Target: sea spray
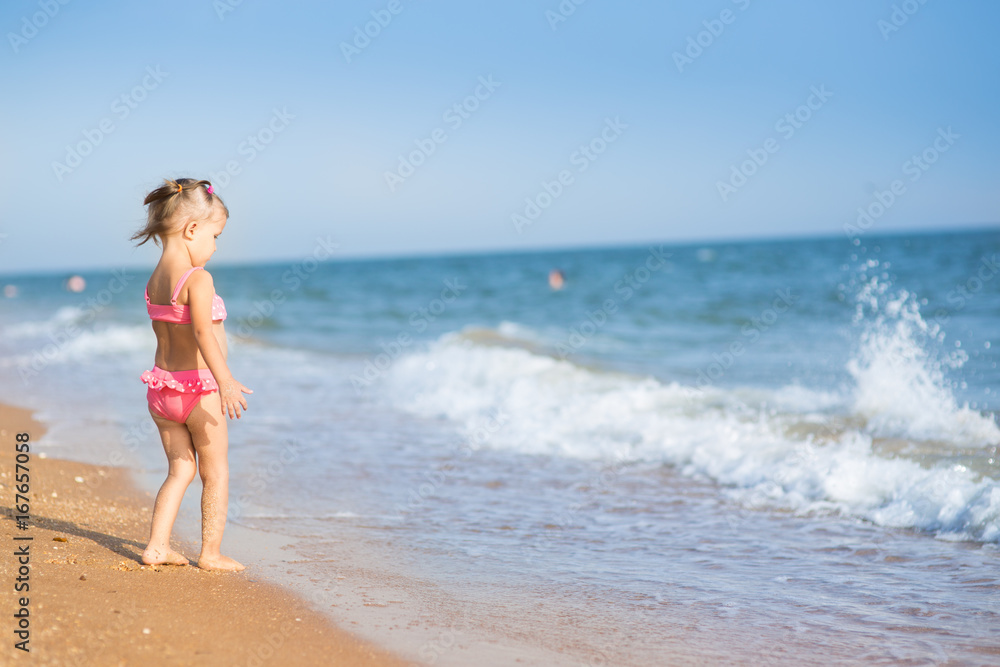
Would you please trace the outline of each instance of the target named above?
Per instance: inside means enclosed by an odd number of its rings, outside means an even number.
[[[1000,430],[991,418],[958,403],[947,377],[948,372],[960,370],[968,360],[968,355],[959,348],[948,350],[944,347],[945,334],[937,323],[923,319],[917,297],[904,289],[894,290],[885,270],[869,276],[880,268],[878,260],[869,260],[862,268],[856,302],[854,322],[858,337],[857,350],[846,366],[855,382],[852,410],[866,421],[866,429],[875,436],[905,438],[917,440],[939,440],[962,446],[986,446],[1000,444]]]

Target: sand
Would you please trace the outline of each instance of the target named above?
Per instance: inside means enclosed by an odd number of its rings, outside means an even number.
[[[32,445],[42,439],[45,430],[26,410],[0,405],[0,491],[3,501],[0,613],[3,617],[3,664],[74,665],[400,665],[411,664],[341,629],[302,599],[279,587],[256,579],[252,568],[240,573],[209,572],[191,566],[144,566],[140,557],[148,536],[152,499],[133,486],[127,470],[40,457],[30,448],[30,520],[27,530],[18,529],[15,522],[15,434],[29,433]],[[28,654],[15,648],[20,597],[28,597]],[[28,545],[30,566],[27,592],[14,592],[20,565],[14,551]],[[189,558],[196,559],[199,546],[175,539],[172,546]]]

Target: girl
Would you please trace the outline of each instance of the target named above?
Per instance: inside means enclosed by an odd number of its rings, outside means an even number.
[[[253,392],[234,379],[227,366],[227,347],[223,323],[227,315],[222,299],[215,294],[212,276],[203,268],[216,250],[215,240],[222,233],[230,213],[208,181],[184,178],[166,183],[147,195],[148,217],[146,226],[131,237],[141,245],[151,239],[162,248],[162,255],[146,286],[146,305],[157,341],[154,367],[140,377],[148,386],[149,411],[158,429],[168,461],[168,475],[155,500],[149,542],[142,555],[143,563],[185,565],[190,561],[170,548],[170,534],[184,494],[198,470],[202,480],[202,547],[197,566],[205,569],[237,571],[245,567],[220,552],[228,505],[228,437],[226,416],[239,418],[248,405],[243,394]]]

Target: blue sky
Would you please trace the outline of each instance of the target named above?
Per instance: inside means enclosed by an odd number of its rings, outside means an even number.
[[[992,34],[1000,19],[1000,6],[992,2],[717,0],[684,3],[585,1],[552,27],[559,0],[498,2],[381,0],[337,3],[211,0],[160,2],[17,0],[0,7],[0,89],[4,90],[0,202],[0,272],[152,264],[156,248],[134,250],[127,239],[143,219],[142,197],[165,176],[213,177],[233,214],[215,260],[226,263],[299,257],[310,253],[317,237],[333,237],[345,257],[586,246],[659,241],[838,234],[898,178],[906,189],[873,225],[880,232],[994,225],[1000,220],[997,156],[1000,152],[1000,47]],[[372,12],[392,20],[347,60],[342,49],[373,19]],[[385,173],[399,170],[399,157],[420,150],[418,167],[390,189]],[[905,164],[927,148],[937,160],[912,181]],[[775,124],[796,111],[806,120],[790,135]],[[529,224],[515,225],[512,216],[533,213],[526,199],[546,205]],[[689,39],[703,44],[680,69],[674,54],[688,49]],[[731,173],[754,155],[764,164],[747,164],[745,183]],[[448,110],[470,98],[460,126]],[[953,140],[933,146],[950,126]],[[719,183],[740,184],[721,196]],[[224,184],[227,162],[238,169]],[[579,152],[590,142],[601,154]],[[488,92],[480,78],[500,84]]]

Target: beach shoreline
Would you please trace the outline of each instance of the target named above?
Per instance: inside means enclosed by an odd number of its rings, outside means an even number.
[[[173,529],[172,547],[192,560],[190,566],[146,566],[141,563],[154,497],[162,481],[162,471],[102,465],[51,457],[45,453],[45,425],[32,418],[33,411],[0,402],[0,483],[4,492],[12,491],[16,433],[30,434],[30,528],[16,531],[12,500],[6,504],[3,539],[13,542],[16,533],[31,536],[32,595],[29,602],[30,660],[42,664],[176,664],[295,665],[328,664],[333,655],[338,665],[474,664],[489,667],[517,664],[537,667],[588,664],[588,654],[572,647],[549,648],[523,638],[510,637],[478,619],[462,617],[468,601],[456,599],[432,581],[405,570],[393,553],[363,528],[347,527],[341,539],[297,538],[228,521],[222,550],[248,567],[241,573],[204,572],[194,565],[200,544],[199,479],[191,483]],[[13,555],[0,561],[0,578],[15,579],[17,566]],[[3,599],[13,612],[18,602],[11,585]],[[327,565],[319,577],[316,565]],[[7,653],[22,653],[8,645]]]
[[[135,485],[127,469],[48,458],[37,453],[46,429],[32,418],[30,410],[0,404],[0,483],[8,500],[4,505],[3,540],[31,554],[17,557],[12,547],[0,562],[0,576],[5,581],[3,601],[9,634],[17,630],[15,623],[26,625],[28,653],[14,647],[13,639],[4,649],[6,660],[60,665],[185,664],[328,664],[331,658],[344,665],[398,665],[411,664],[341,628],[315,609],[315,604],[261,578],[252,566],[242,573],[208,572],[193,566],[144,566],[140,559],[148,533],[152,499]],[[30,469],[28,527],[19,531],[14,519],[15,436],[22,432],[30,436],[28,457],[20,460]],[[18,559],[29,561],[25,592],[15,593],[14,584],[20,575]],[[173,541],[175,547],[187,556],[197,555],[198,544],[182,537]],[[27,609],[27,622],[14,619],[20,609]]]
[[[222,550],[246,565],[255,578],[292,593],[296,598],[327,617],[337,628],[346,628],[360,639],[422,664],[453,667],[475,664],[479,667],[504,667],[515,663],[527,667],[567,667],[606,664],[604,656],[597,654],[589,647],[572,645],[563,637],[548,635],[549,647],[527,636],[513,634],[488,618],[489,597],[471,602],[403,563],[397,546],[386,545],[377,528],[341,523],[335,536],[310,535],[293,537],[279,532],[250,527],[231,520],[227,522]],[[175,544],[197,544],[201,521],[193,506],[183,507],[174,526]],[[152,494],[162,481],[160,473],[132,471],[132,482],[146,494]],[[191,488],[188,493],[200,494],[200,488]]]

